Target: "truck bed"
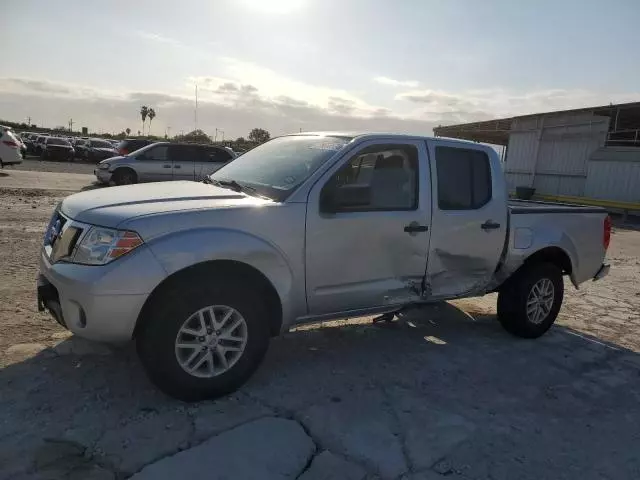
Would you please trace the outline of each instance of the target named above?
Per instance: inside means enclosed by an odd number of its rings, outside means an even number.
[[[587,206],[571,204],[536,201],[529,201],[512,199],[508,201],[508,209],[511,214],[534,214],[538,213],[542,214],[561,213],[606,213],[606,210],[600,207]]]

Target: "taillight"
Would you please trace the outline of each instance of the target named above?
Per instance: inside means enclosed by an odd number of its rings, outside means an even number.
[[[610,244],[612,225],[611,217],[607,215],[604,221],[603,238],[603,245],[605,249],[606,250],[607,250]]]
[[[3,143],[8,146],[12,148],[18,148],[18,144],[16,142],[8,140],[4,140]]]

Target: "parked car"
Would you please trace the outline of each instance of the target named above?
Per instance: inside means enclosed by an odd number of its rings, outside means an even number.
[[[17,134],[13,132],[15,137],[19,142],[19,148],[21,155],[23,159],[26,158],[27,152],[27,148],[25,138],[21,135],[23,134]]]
[[[55,137],[47,137],[42,145],[41,154],[41,160],[57,160],[72,161],[75,153],[73,147],[66,139]]]
[[[239,388],[260,365],[271,337],[300,323],[378,313],[384,320],[405,309],[426,303],[498,292],[498,320],[509,333],[530,339],[543,335],[554,323],[563,302],[565,274],[574,286],[606,276],[610,268],[603,263],[610,239],[611,223],[604,209],[509,200],[498,154],[489,146],[449,139],[383,134],[322,133],[285,136],[266,142],[224,166],[201,183],[179,182],[131,186],[83,192],[65,198],[53,213],[41,253],[37,296],[40,310],[47,308],[61,324],[81,337],[108,342],[136,341],[138,354],[151,380],[166,393],[187,401],[219,396]]]
[[[23,156],[21,152],[21,148],[22,144],[10,127],[0,125],[0,166],[2,169],[6,165],[20,164],[23,160]]]
[[[50,136],[46,135],[41,135],[37,136],[34,142],[34,154],[39,156],[42,154],[43,146],[46,140]]]
[[[79,157],[86,161],[97,162],[117,155],[117,152],[111,143],[105,140],[90,138],[92,139],[85,140],[80,147],[81,148]]]
[[[142,139],[123,139],[118,145],[116,149],[119,156],[124,156],[128,155],[141,148],[154,143],[152,140]]]
[[[75,158],[79,159],[83,158],[83,151],[85,143],[87,140],[80,138],[75,137],[70,143],[72,144],[75,152]]]
[[[39,134],[31,133],[27,133],[22,136],[24,142],[26,147],[27,153],[28,154],[30,154],[34,155],[35,153],[35,141],[38,135]]]
[[[232,151],[228,148],[202,144],[182,144],[163,142],[158,142],[142,148],[126,156],[118,156],[100,162],[94,172],[99,182],[106,184],[113,183],[117,185],[174,180],[194,180],[198,181],[220,168],[235,157]]]

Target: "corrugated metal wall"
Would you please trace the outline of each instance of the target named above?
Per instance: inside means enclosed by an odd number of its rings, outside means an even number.
[[[640,203],[640,149],[635,147],[605,147],[598,150],[592,154],[588,167],[588,174],[585,187],[585,197],[636,203]]]
[[[510,134],[505,171],[508,186],[511,191],[518,186],[534,186],[538,194],[581,196],[585,194],[585,182],[588,172],[588,162],[592,153],[604,144],[609,125],[609,118],[588,114],[566,115],[539,116],[514,120]]]

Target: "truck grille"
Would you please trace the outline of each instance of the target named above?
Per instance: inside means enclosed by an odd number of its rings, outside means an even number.
[[[56,210],[50,222],[45,234],[44,245],[50,259],[53,262],[69,257],[72,253],[83,230],[70,224],[66,218]]]

